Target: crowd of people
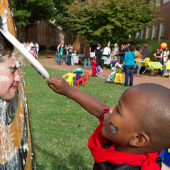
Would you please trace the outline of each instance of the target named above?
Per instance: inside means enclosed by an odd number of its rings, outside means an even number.
[[[104,58],[113,60],[112,59],[116,56],[117,58],[117,62],[122,65],[123,70],[125,74],[125,81],[124,85],[127,86],[133,86],[133,74],[135,69],[136,71],[136,76],[141,77],[141,61],[147,59],[150,61],[150,54],[151,50],[149,44],[145,43],[143,50],[140,45],[137,45],[135,49],[133,45],[129,44],[131,43],[126,44],[122,44],[119,46],[116,42],[113,49],[111,49],[109,43],[108,44],[108,45],[102,48],[102,44],[98,44],[96,49],[95,50],[95,60],[93,55],[93,60],[91,60],[91,52],[92,52],[91,48],[89,44],[86,45],[83,52],[84,52],[84,69],[86,69],[88,62],[88,69],[91,70],[92,68],[92,76],[96,76],[97,72],[96,73],[96,68],[99,67],[104,68]],[[73,46],[69,45],[64,45],[60,43],[57,47],[56,54],[57,56],[56,61],[59,65],[63,63],[63,64],[67,63],[68,65],[72,65],[71,60],[72,60]],[[159,70],[159,74],[163,74],[165,70],[165,65],[168,59],[169,53],[168,48],[162,49],[159,47],[153,55],[154,60],[161,63],[164,67],[164,69],[163,70]]]
[[[71,56],[73,52],[73,46],[70,44],[64,46],[62,43],[59,43],[56,50],[56,54],[57,58],[56,59],[57,64],[61,65],[62,64],[66,64],[71,65]]]
[[[27,41],[28,42],[24,42],[22,43],[23,45],[27,50],[29,52],[38,60],[39,46],[39,44],[37,43],[35,43]]]

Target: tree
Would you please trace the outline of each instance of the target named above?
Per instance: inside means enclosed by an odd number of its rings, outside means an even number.
[[[35,22],[33,21],[40,20],[48,20],[52,18],[55,12],[55,8],[53,0],[17,0],[12,0],[12,4],[15,21],[17,26],[19,26],[25,28],[26,31],[28,31],[28,28]],[[27,35],[26,33],[25,35]]]
[[[151,0],[142,0],[138,1],[134,0],[89,0],[83,1],[79,0],[75,0],[71,5],[67,6],[67,15],[64,19],[68,26],[75,34],[79,34],[85,36],[91,42],[96,42],[94,43],[100,42],[105,43],[109,41],[113,42],[122,40],[127,39],[129,35],[133,36],[138,31],[145,27],[157,18],[156,13],[156,9],[150,1]]]
[[[67,11],[66,13],[67,9],[66,6],[68,6],[75,0],[53,0],[55,5],[55,14],[53,18],[55,19],[57,24],[62,25],[64,28],[65,24],[65,23],[63,19],[66,15],[67,17]]]

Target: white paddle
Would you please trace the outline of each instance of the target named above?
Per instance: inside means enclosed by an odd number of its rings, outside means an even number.
[[[23,55],[32,65],[44,79],[48,82],[50,82],[49,75],[45,68],[32,56],[20,42],[11,34],[7,31],[3,31],[1,28],[0,31],[10,43],[20,51]]]

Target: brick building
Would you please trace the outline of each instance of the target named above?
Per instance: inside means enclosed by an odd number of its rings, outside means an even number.
[[[140,39],[144,39],[159,40],[157,41],[164,40],[170,40],[170,8],[170,0],[153,0],[153,3],[161,10],[157,13],[159,14],[161,19],[156,21],[151,24],[153,25],[142,30],[141,31],[139,37]]]
[[[48,49],[48,47],[57,46],[58,43],[64,43],[64,35],[61,29],[59,29],[56,25],[51,22],[41,20],[43,21],[35,21],[35,22],[29,29],[27,34],[29,35],[25,36],[25,31],[23,31],[23,28],[17,28],[17,36],[18,38],[21,42],[26,41],[38,42],[40,45],[41,46],[46,46]],[[27,38],[27,39],[25,38],[26,36]]]

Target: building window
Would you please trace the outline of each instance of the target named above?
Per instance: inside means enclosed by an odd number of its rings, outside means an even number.
[[[164,4],[168,2],[170,0],[164,0],[163,3]]]
[[[145,37],[145,39],[149,39],[150,35],[150,29],[151,28],[147,27]]]
[[[151,39],[154,40],[156,39],[157,30],[157,26],[155,25],[153,25],[152,30],[152,35]]]
[[[156,6],[160,6],[160,0],[156,0]]]
[[[164,39],[165,27],[165,23],[160,23],[160,28],[159,35],[159,39],[157,40],[161,40]]]

